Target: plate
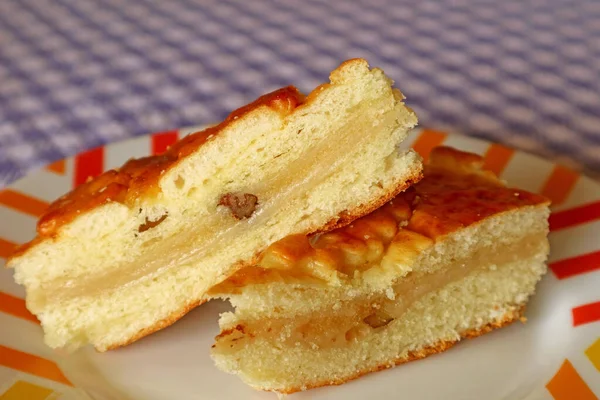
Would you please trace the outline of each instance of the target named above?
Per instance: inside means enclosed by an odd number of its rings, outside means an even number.
[[[518,323],[476,339],[464,341],[447,352],[364,377],[341,386],[321,388],[289,396],[291,400],[336,398],[353,399],[402,397],[408,399],[516,399],[597,400],[600,395],[600,188],[598,183],[560,165],[509,148],[456,134],[417,129],[405,143],[426,157],[431,148],[441,143],[484,155],[486,166],[498,174],[512,186],[543,194],[552,199],[550,267],[528,307],[526,324]],[[102,354],[87,348],[70,355],[50,350],[43,344],[41,327],[24,306],[24,290],[13,282],[10,270],[0,268],[0,399],[94,399],[98,400],[129,399],[274,399],[274,394],[253,391],[236,377],[217,370],[209,356],[209,350],[218,331],[217,315],[229,308],[226,303],[214,301],[197,308],[174,325],[125,348]],[[52,164],[0,191],[0,257],[6,258],[15,245],[29,240],[34,235],[36,219],[50,202],[88,177],[118,166],[130,158],[160,153],[178,138],[197,129],[191,128],[150,135],[88,151]]]

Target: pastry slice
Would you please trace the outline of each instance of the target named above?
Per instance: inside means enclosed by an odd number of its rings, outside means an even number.
[[[223,123],[184,138],[162,155],[129,161],[119,169],[108,171],[57,200],[39,220],[37,238],[18,250],[7,264],[15,270],[14,277],[27,290],[27,308],[40,319],[45,332],[45,341],[50,347],[72,349],[90,343],[101,351],[127,344],[174,322],[192,308],[206,300],[206,291],[239,269],[254,262],[257,255],[272,243],[289,235],[322,231],[343,225],[379,207],[420,178],[422,166],[418,154],[398,147],[417,121],[415,115],[403,102],[403,96],[380,69],[370,69],[366,61],[359,59],[345,62],[330,74],[331,82],[320,86],[306,97],[291,86],[263,96],[254,102],[235,111]]]
[[[379,209],[345,227],[323,234],[289,236],[272,245],[264,252],[256,265],[243,268],[210,291],[211,296],[230,299],[236,312],[224,313],[220,319],[221,331],[212,350],[212,357],[221,370],[238,375],[248,384],[257,389],[287,393],[327,385],[340,384],[365,374],[446,350],[461,339],[478,336],[522,318],[524,307],[546,269],[549,202],[544,197],[516,189],[507,188],[493,173],[482,169],[483,160],[479,156],[439,146],[433,150],[421,181]]]

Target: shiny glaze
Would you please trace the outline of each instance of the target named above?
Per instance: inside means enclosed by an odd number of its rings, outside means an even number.
[[[291,282],[295,281],[340,284],[340,280],[353,277],[356,271],[364,271],[379,264],[386,254],[402,255],[415,247],[417,241],[423,249],[431,239],[436,240],[450,233],[479,222],[493,215],[523,207],[548,204],[548,200],[542,196],[517,189],[507,188],[493,173],[482,169],[483,159],[479,156],[446,147],[438,147],[433,150],[422,180],[376,211],[355,221],[351,225],[312,237],[300,235],[290,236],[271,245],[261,256],[256,266],[244,268],[213,289],[213,293],[239,292],[239,288],[247,285],[278,281]],[[405,235],[409,232],[418,233],[414,235]],[[390,251],[390,246],[395,246],[394,251]]]
[[[158,183],[160,177],[181,160],[197,150],[207,142],[213,140],[227,126],[242,116],[262,106],[268,107],[283,115],[287,115],[304,102],[304,97],[293,85],[262,96],[253,102],[231,113],[224,121],[217,125],[189,135],[175,143],[163,154],[130,160],[120,168],[107,171],[83,184],[53,202],[39,220],[37,226],[37,238],[17,249],[13,256],[18,256],[34,245],[46,239],[55,237],[57,232],[62,226],[71,222],[80,215],[109,202],[117,202],[133,208],[144,199],[154,198],[160,191]]]

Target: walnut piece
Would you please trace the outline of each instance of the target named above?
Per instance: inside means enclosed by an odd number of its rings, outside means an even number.
[[[258,203],[258,199],[255,195],[247,193],[228,193],[223,195],[219,201],[219,205],[225,206],[229,208],[234,218],[239,220],[249,218],[254,212]]]
[[[365,317],[363,321],[368,325],[373,328],[379,328],[387,325],[394,320],[394,318],[381,311],[377,311]]]
[[[161,223],[166,219],[168,215],[164,214],[158,219],[153,221],[149,220],[146,216],[145,222],[138,227],[138,232],[141,233],[146,231],[157,226]]]

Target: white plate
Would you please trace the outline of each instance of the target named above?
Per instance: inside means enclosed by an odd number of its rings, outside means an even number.
[[[468,340],[444,353],[367,376],[341,386],[322,388],[292,395],[289,399],[364,398],[443,399],[527,399],[594,400],[600,395],[600,184],[563,167],[527,154],[458,135],[416,130],[406,142],[425,154],[434,146],[442,143],[484,155],[488,167],[498,173],[512,186],[547,195],[554,201],[552,221],[550,271],[541,283],[527,310],[528,324],[516,324],[473,340]],[[9,270],[1,270],[0,275],[0,400],[17,399],[117,399],[272,399],[275,395],[253,391],[237,378],[216,370],[209,356],[209,350],[217,331],[217,315],[228,307],[225,303],[214,302],[201,306],[172,326],[125,348],[101,354],[87,348],[69,356],[53,352],[43,344],[41,328],[24,308],[23,289],[14,284]],[[118,166],[130,158],[160,152],[177,137],[195,130],[191,129],[151,135],[89,151],[52,165],[15,183],[0,193],[0,257],[5,257],[13,244],[29,240],[34,235],[36,219],[45,205],[92,174]]]

